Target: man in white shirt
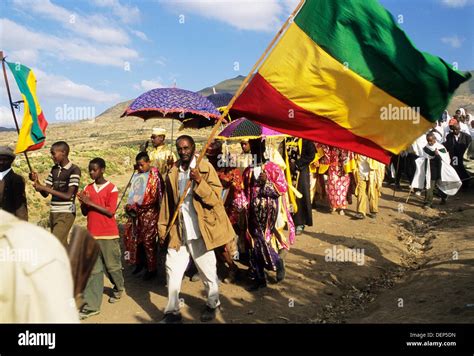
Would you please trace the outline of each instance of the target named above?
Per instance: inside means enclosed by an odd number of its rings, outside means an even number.
[[[165,181],[166,192],[163,198],[158,225],[160,244],[167,246],[166,267],[168,286],[168,301],[162,323],[179,323],[182,319],[180,312],[180,303],[179,295],[183,276],[189,262],[189,256],[193,259],[207,292],[207,301],[206,306],[201,315],[201,321],[205,322],[213,320],[216,315],[216,311],[220,304],[219,298],[216,259],[213,249],[226,244],[234,238],[235,233],[225,211],[221,197],[222,185],[214,168],[209,162],[201,161],[198,168],[194,141],[191,136],[183,135],[176,140],[177,151],[180,158],[170,170]],[[180,198],[184,193],[186,185],[190,179],[192,184],[179,210],[178,217],[171,227],[168,234],[168,229]]]

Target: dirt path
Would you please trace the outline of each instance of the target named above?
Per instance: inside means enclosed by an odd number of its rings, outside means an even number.
[[[396,200],[392,200],[392,190],[384,187],[378,218],[360,221],[353,219],[355,204],[351,205],[346,216],[328,214],[323,207],[313,211],[315,224],[299,237],[286,258],[287,276],[283,283],[275,284],[275,273],[270,273],[268,289],[252,293],[245,290],[246,281],[238,285],[222,284],[220,289],[222,308],[216,322],[223,323],[291,323],[362,322],[474,322],[474,245],[472,241],[474,234],[474,192],[461,193],[440,210],[423,211],[419,197],[414,196],[408,205],[403,204],[403,211],[398,211],[408,192],[398,192]],[[128,294],[118,303],[111,306],[104,295],[101,314],[87,319],[83,323],[151,323],[161,320],[167,299],[165,285],[158,279],[146,282],[131,274],[131,268],[127,265],[124,272]],[[185,304],[182,310],[185,322],[199,322],[200,311],[205,302],[202,282],[191,282],[187,277],[183,282],[181,294]],[[352,249],[362,253],[346,255],[346,261],[327,261],[330,252],[343,253]]]

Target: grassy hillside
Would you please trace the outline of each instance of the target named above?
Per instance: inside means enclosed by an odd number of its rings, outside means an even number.
[[[205,96],[207,96],[213,94],[213,87],[215,88],[217,93],[228,92],[234,94],[238,89],[245,77],[240,75],[234,78],[225,80],[213,86],[205,88],[199,91],[199,93]]]

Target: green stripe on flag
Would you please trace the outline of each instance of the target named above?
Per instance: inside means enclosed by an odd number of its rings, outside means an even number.
[[[28,77],[30,73],[31,69],[21,64],[18,64],[6,62],[10,68],[18,86],[20,91],[25,97],[25,98],[28,103],[29,110],[33,121],[30,135],[35,144],[41,142],[45,138],[44,134],[39,125],[38,115],[34,99],[30,89],[27,83]]]
[[[395,22],[391,14],[387,11],[375,0],[307,0],[294,21],[311,39],[342,64],[341,70],[347,67],[389,94],[395,97],[409,106],[420,107],[420,112],[424,117],[433,122],[440,118],[456,88],[472,76],[468,73],[464,74],[452,69],[448,64],[438,57],[417,50],[405,33]]]

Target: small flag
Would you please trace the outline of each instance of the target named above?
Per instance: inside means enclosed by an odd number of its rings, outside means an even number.
[[[30,68],[18,63],[12,63],[6,62],[12,72],[21,93],[24,103],[24,113],[15,153],[20,153],[39,149],[44,145],[46,136],[45,135],[46,129],[48,125],[38,101],[36,94],[36,79],[34,73]]]
[[[388,12],[375,0],[307,0],[247,86],[236,100],[231,110],[232,117],[245,117],[281,132],[360,153],[385,163],[389,162],[390,153],[399,153],[426,131],[440,118],[456,88],[470,78],[470,74],[458,72],[440,58],[418,50]]]

